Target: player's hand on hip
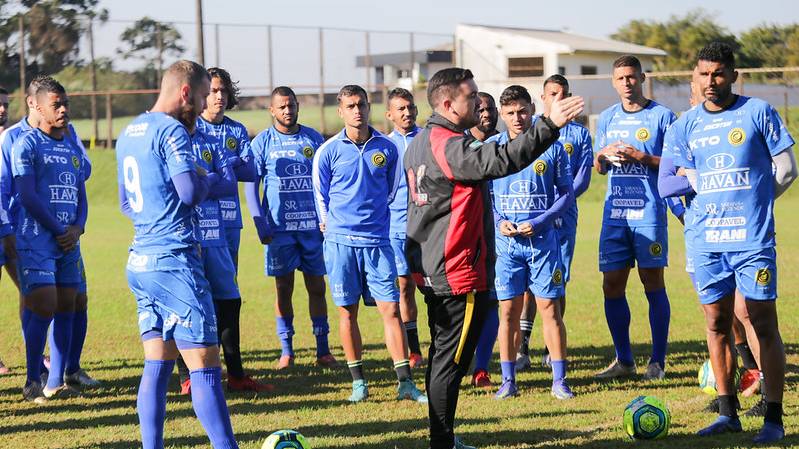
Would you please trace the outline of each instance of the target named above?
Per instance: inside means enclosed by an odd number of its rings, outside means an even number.
[[[557,100],[552,103],[548,117],[555,125],[561,128],[574,119],[584,110],[584,101],[582,97],[578,96],[572,96],[574,97],[562,98]]]
[[[65,233],[61,235],[56,237],[57,242],[63,251],[66,252],[73,250],[78,244],[79,238],[83,231],[79,226],[71,225],[67,227]]]
[[[516,228],[515,224],[507,220],[504,220],[499,223],[499,229],[500,233],[504,236],[511,237],[518,235],[518,232]]]
[[[524,237],[532,237],[534,234],[534,229],[531,223],[527,222],[526,222],[519,224],[517,228],[518,234]]]

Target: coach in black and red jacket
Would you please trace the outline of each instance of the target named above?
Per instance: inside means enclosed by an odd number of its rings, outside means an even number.
[[[579,96],[554,102],[549,116],[537,121],[530,130],[506,144],[484,143],[463,133],[477,123],[477,86],[470,71],[459,68],[448,68],[438,72],[430,79],[427,94],[434,113],[423,130],[412,140],[404,158],[409,194],[406,254],[414,279],[425,297],[432,342],[426,380],[429,408],[431,449],[469,448],[455,438],[453,431],[459,385],[472,359],[486,311],[491,304],[489,296],[494,281],[494,223],[487,181],[518,172],[530,164],[559,138],[559,128],[582,112],[583,102]]]

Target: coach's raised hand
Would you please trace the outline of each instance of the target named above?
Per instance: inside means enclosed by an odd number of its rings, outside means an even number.
[[[583,98],[579,96],[572,97],[562,98],[555,101],[552,104],[548,117],[555,125],[561,128],[574,119],[584,110],[584,102]]]

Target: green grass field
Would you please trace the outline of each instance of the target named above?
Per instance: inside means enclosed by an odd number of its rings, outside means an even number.
[[[539,368],[519,375],[520,398],[501,402],[493,399],[493,393],[463,385],[457,418],[457,432],[469,443],[484,448],[588,447],[707,448],[748,447],[762,420],[743,418],[744,433],[700,440],[693,434],[714,417],[702,410],[710,398],[697,388],[696,373],[706,355],[703,318],[683,267],[684,255],[679,224],[671,220],[671,268],[667,269],[667,282],[672,304],[671,338],[667,380],[655,383],[638,380],[595,382],[590,375],[607,364],[613,351],[603,312],[600,276],[596,264],[604,178],[596,176],[590,190],[580,199],[580,225],[566,320],[569,330],[570,380],[577,397],[569,402],[559,402],[549,396],[550,374]],[[13,370],[13,375],[0,377],[0,443],[6,448],[90,448],[117,449],[139,447],[139,431],[135,405],[142,360],[135,315],[135,302],[127,288],[123,270],[132,227],[117,209],[113,152],[93,152],[93,178],[89,181],[90,217],[83,245],[89,279],[90,325],[83,361],[84,368],[105,383],[101,389],[85,391],[84,397],[36,405],[21,401],[21,387],[24,381],[24,351],[17,315],[17,294],[6,278],[0,286],[0,356]],[[426,406],[394,400],[395,377],[382,337],[381,322],[375,310],[365,309],[360,318],[366,346],[366,372],[373,396],[365,403],[347,404],[350,380],[347,369],[321,371],[313,367],[314,347],[301,281],[296,288],[297,367],[281,373],[272,369],[279,354],[273,315],[274,282],[264,277],[262,250],[250,225],[242,235],[239,282],[243,297],[243,347],[245,366],[256,377],[277,385],[276,394],[232,394],[227,396],[234,428],[242,448],[257,449],[268,434],[282,428],[294,428],[309,437],[313,448],[426,449]],[[788,375],[785,402],[787,438],[783,446],[799,446],[799,306],[796,302],[799,289],[799,226],[799,188],[778,201],[781,330],[788,354]],[[628,443],[620,426],[623,407],[639,394],[656,395],[667,402],[673,415],[670,436],[659,441]],[[210,446],[187,398],[178,396],[177,375],[171,381],[165,432],[169,448],[197,448]],[[639,282],[632,276],[628,294],[633,314],[632,335],[639,371],[646,364],[649,348],[647,305]],[[332,320],[331,344],[337,357],[343,359],[337,332],[337,320]],[[540,323],[535,324],[533,346],[541,348]],[[425,326],[419,324],[424,348],[430,336]],[[495,380],[499,375],[496,355],[492,365]],[[745,399],[742,405],[750,407],[755,399]],[[420,303],[420,317],[425,315],[424,303]],[[424,373],[414,373],[419,384]]]

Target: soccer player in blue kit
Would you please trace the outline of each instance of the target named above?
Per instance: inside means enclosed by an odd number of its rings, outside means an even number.
[[[6,237],[13,234],[13,229],[9,221],[7,210],[0,205],[0,239],[3,239],[0,243],[0,265],[5,265],[6,263],[4,248],[4,244]],[[8,122],[8,114],[9,102],[8,91],[4,88],[0,87],[0,133],[2,133],[6,130]],[[0,375],[10,374],[11,370],[0,361]],[[2,142],[3,137],[0,137],[0,142]]]
[[[359,402],[368,398],[368,387],[363,375],[362,351],[363,347],[358,321],[359,302],[362,296],[366,305],[376,305],[382,319],[387,348],[393,361],[398,380],[398,400],[406,399],[427,403],[427,398],[414,384],[409,363],[406,335],[400,315],[397,273],[394,256],[389,239],[389,206],[397,187],[397,149],[391,140],[369,126],[369,105],[366,91],[358,85],[345,85],[338,93],[338,112],[346,127],[322,145],[315,154],[313,162],[313,185],[320,228],[324,234],[324,257],[334,302],[338,307],[340,336],[353,382],[350,401]]]
[[[563,323],[559,300],[563,295],[563,273],[558,232],[553,223],[573,204],[574,197],[569,157],[562,144],[556,142],[532,164],[517,173],[491,181],[491,187],[497,231],[495,239],[497,253],[495,285],[496,296],[500,303],[499,338],[502,383],[496,394],[498,400],[518,395],[515,379],[517,341],[514,337],[519,333],[520,318],[525,294],[528,290],[532,292],[538,312],[542,316],[545,340],[552,355],[553,382],[551,394],[558,399],[569,399],[574,396],[566,382],[566,329]],[[500,116],[509,130],[488,139],[504,145],[532,127],[533,100],[525,87],[514,85],[505,89],[500,98]]]
[[[164,448],[163,432],[168,381],[179,353],[190,369],[192,405],[214,448],[237,448],[222,387],[216,320],[210,287],[204,275],[194,224],[194,207],[202,202],[220,178],[215,172],[207,173],[196,164],[187,127],[191,127],[204,107],[210,89],[209,76],[205,69],[196,63],[184,60],[175,63],[167,69],[162,79],[159,97],[150,112],[142,114],[124,129],[116,145],[120,208],[133,222],[135,234],[129,253],[127,267],[128,284],[137,301],[138,323],[144,350],[145,361],[137,402],[143,448]]]
[[[289,368],[294,362],[293,336],[294,332],[294,314],[292,302],[295,269],[302,271],[308,296],[309,311],[317,347],[316,351],[317,365],[325,367],[336,367],[337,363],[329,348],[328,339],[329,330],[324,277],[326,272],[322,247],[323,237],[318,225],[311,177],[313,156],[325,139],[316,131],[298,123],[299,106],[295,93],[289,87],[279,86],[272,91],[270,110],[276,124],[255,136],[251,144],[258,176],[254,183],[247,183],[245,191],[248,205],[261,243],[265,245],[264,255],[266,275],[275,277],[276,297],[275,309],[277,333],[281,343],[281,353],[277,369]],[[261,180],[263,183],[263,200],[260,195]]]
[[[65,89],[51,77],[39,81],[34,91],[35,105],[39,118],[37,127],[20,136],[12,146],[12,171],[17,198],[21,207],[15,217],[16,242],[19,282],[25,305],[22,318],[26,349],[27,378],[23,391],[24,399],[41,404],[52,397],[73,395],[77,392],[64,383],[64,373],[69,355],[77,287],[80,281],[79,261],[80,257],[79,240],[85,226],[87,214],[83,156],[66,135],[69,118],[69,105]],[[40,384],[41,360],[51,319],[53,326],[51,369],[45,387]]]
[[[626,54],[614,61],[612,83],[621,101],[602,112],[598,121],[595,144],[596,153],[595,168],[599,174],[609,174],[599,246],[599,267],[603,275],[603,286],[605,315],[615,348],[615,358],[607,368],[596,374],[596,378],[611,378],[634,375],[636,370],[629,336],[630,312],[625,291],[630,271],[638,262],[638,271],[649,305],[649,319],[652,338],[652,350],[644,379],[662,379],[665,375],[665,365],[670,317],[670,307],[663,276],[668,260],[668,245],[666,204],[657,191],[657,171],[666,129],[676,119],[673,112],[643,95],[644,76],[639,59]]]
[[[733,94],[732,86],[737,79],[733,49],[724,43],[713,42],[702,49],[697,56],[698,83],[706,101],[687,112],[672,126],[675,164],[684,168],[690,184],[696,192],[697,210],[694,246],[695,285],[706,320],[708,346],[719,395],[719,417],[709,426],[698,431],[700,436],[742,431],[741,423],[737,415],[733,373],[734,365],[731,348],[731,330],[734,313],[736,288],[743,295],[748,313],[760,345],[760,361],[765,383],[766,407],[763,426],[754,439],[755,444],[772,444],[784,438],[782,402],[785,376],[785,353],[779,330],[776,306],[777,276],[774,207],[774,200],[785,192],[797,176],[797,167],[792,148],[794,141],[785,128],[776,110],[767,103],[759,99]]]
[[[197,130],[205,134],[213,144],[229,152],[238,182],[254,182],[256,175],[253,156],[250,147],[250,142],[246,127],[242,124],[224,115],[225,111],[234,108],[238,103],[238,96],[239,90],[226,70],[215,67],[207,69],[211,79],[211,84],[209,96],[206,101],[206,107],[196,121]],[[239,195],[237,188],[234,194],[229,197],[220,199],[220,203],[227,242],[236,270],[238,269],[238,253],[242,224]]]
[[[407,211],[408,191],[406,178],[402,168],[405,151],[413,138],[421,129],[416,124],[416,119],[418,112],[412,93],[406,89],[398,87],[388,92],[386,118],[392,122],[394,128],[387,136],[393,140],[397,148],[398,154],[397,168],[398,178],[398,187],[393,200],[389,205],[390,213],[390,239],[395,258],[397,268],[400,294],[400,311],[406,332],[409,349],[409,359],[411,368],[421,367],[424,363],[419,342],[417,323],[418,312],[415,295],[416,286],[411,276],[405,254],[405,245],[407,221]]]

